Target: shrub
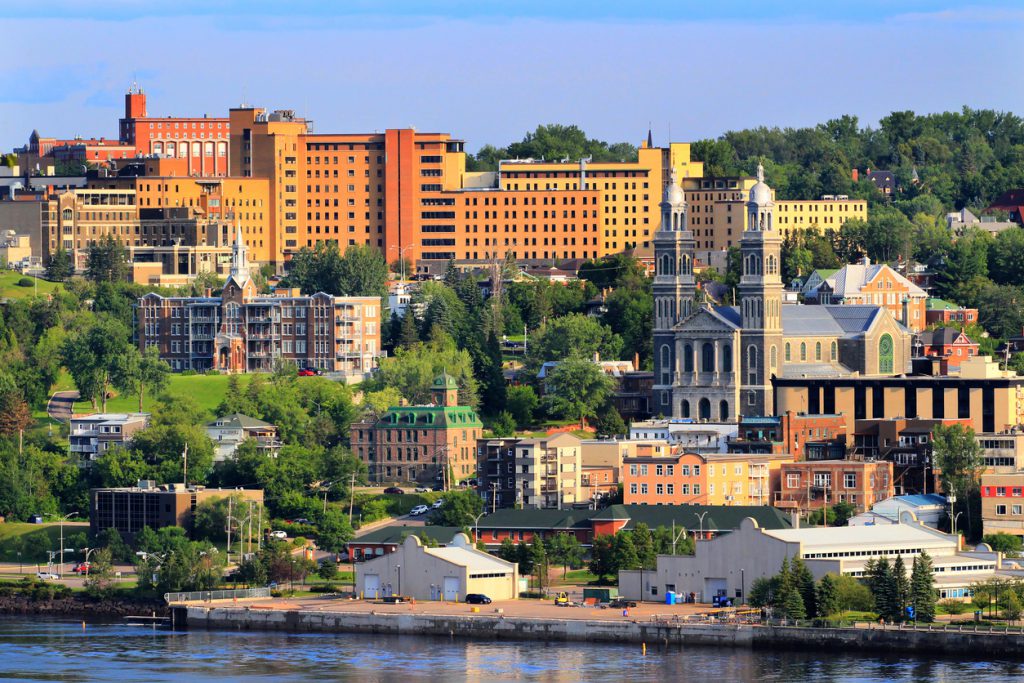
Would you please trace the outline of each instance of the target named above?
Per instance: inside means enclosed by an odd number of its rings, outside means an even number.
[[[948,614],[953,615],[957,615],[965,613],[970,609],[970,605],[962,601],[951,599],[947,599],[939,602],[938,604],[940,608]]]
[[[333,593],[337,592],[337,587],[331,583],[322,584],[316,585],[311,586],[309,590],[314,593]]]
[[[193,369],[187,369],[180,372],[179,375],[184,376],[194,376],[199,375],[197,371]]]
[[[16,285],[20,287],[34,287],[34,280],[27,277],[23,277],[16,281]]]

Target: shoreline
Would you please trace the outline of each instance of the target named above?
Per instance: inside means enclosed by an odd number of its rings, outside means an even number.
[[[170,608],[162,601],[149,600],[115,599],[95,600],[91,598],[74,596],[48,599],[33,599],[29,596],[15,595],[0,595],[0,614],[11,615],[64,616],[89,619],[93,618],[106,620],[134,616],[149,616],[154,614],[161,617],[170,616]]]
[[[648,646],[704,646],[758,649],[814,650],[848,652],[882,652],[969,658],[987,658],[1019,661],[1024,659],[1024,634],[966,630],[950,631],[914,629],[843,627],[824,628],[726,623],[718,624],[631,620],[618,621],[514,616],[499,614],[444,614],[302,610],[292,606],[275,609],[269,606],[209,605],[172,605],[172,618],[178,629],[275,631],[295,633],[351,633],[428,636],[469,639],[582,642],[612,642],[642,644]]]

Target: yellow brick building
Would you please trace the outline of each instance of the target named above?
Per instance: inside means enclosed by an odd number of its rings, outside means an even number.
[[[603,214],[600,227],[601,252],[616,253],[635,247],[648,247],[660,220],[659,204],[672,167],[680,179],[699,178],[703,175],[703,163],[690,160],[690,143],[671,143],[668,148],[640,146],[637,162],[616,162],[590,163],[583,161],[557,161],[515,160],[502,162],[499,168],[498,186],[504,190],[598,190]]]

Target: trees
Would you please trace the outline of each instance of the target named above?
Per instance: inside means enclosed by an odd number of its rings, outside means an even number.
[[[887,207],[877,207],[871,213],[867,222],[864,234],[864,244],[869,257],[877,261],[887,261],[894,260],[898,257],[906,257],[909,253],[911,242],[914,232],[914,227],[904,214],[898,210]]]
[[[518,385],[507,388],[505,408],[511,415],[520,429],[530,426],[534,423],[534,413],[540,405],[540,401],[533,387],[526,385]]]
[[[394,357],[382,360],[377,375],[367,384],[370,391],[388,388],[397,389],[401,396],[413,404],[426,404],[432,399],[431,386],[434,379],[443,372],[453,376],[459,385],[459,400],[462,405],[476,406],[478,402],[478,383],[474,374],[472,358],[466,350],[457,348],[453,340],[449,337],[396,350]]]
[[[599,365],[583,358],[569,357],[558,364],[547,377],[547,392],[545,400],[551,412],[557,415],[578,420],[583,429],[586,425],[586,418],[594,416],[614,389],[614,379],[605,374]]]
[[[517,426],[515,421],[511,414],[507,411],[501,411],[491,423],[491,430],[495,437],[508,437],[514,434]]]
[[[987,534],[982,537],[982,542],[988,545],[993,551],[1002,552],[1008,557],[1018,557],[1023,546],[1021,537],[1003,532],[993,534]]]
[[[793,585],[799,593],[804,604],[804,611],[807,617],[813,617],[817,615],[816,594],[815,583],[812,575],[801,557],[797,556],[791,562],[790,569]]]
[[[70,253],[61,246],[51,256],[50,261],[46,269],[46,278],[53,281],[64,281],[71,277],[74,273],[74,264]]]
[[[638,522],[631,533],[631,538],[636,551],[638,566],[647,569],[652,569],[656,568],[656,552],[653,535],[649,527],[646,523]]]
[[[582,560],[582,547],[574,534],[568,533],[557,533],[549,539],[547,549],[548,556],[553,563],[563,566],[563,578],[565,577],[568,568],[578,566]]]
[[[620,532],[615,534],[611,555],[615,573],[623,570],[640,569],[640,560],[630,532]]]
[[[87,255],[86,278],[95,283],[109,283],[122,282],[127,279],[128,271],[128,261],[126,249],[112,237],[107,237],[90,246]]]
[[[144,399],[147,387],[152,394],[157,394],[166,387],[171,369],[169,364],[160,358],[159,348],[155,346],[148,346],[144,353],[139,353],[135,347],[128,347],[124,352],[115,362],[112,381],[119,389],[128,393],[136,393],[138,397],[138,412],[144,412]]]
[[[941,470],[940,476],[943,488],[947,495],[955,495],[957,499],[956,506],[966,511],[969,533],[975,538],[973,507],[970,499],[979,492],[980,476],[985,466],[981,448],[976,439],[974,429],[958,424],[952,425],[936,425],[932,433],[933,455],[936,468]]]
[[[838,590],[832,574],[826,574],[818,583],[816,591],[816,611],[818,616],[828,618],[841,612],[841,609]]]
[[[484,506],[483,500],[475,491],[466,490],[464,491],[450,491],[445,494],[444,502],[436,513],[436,523],[446,526],[461,527],[471,527],[475,522],[475,518],[483,512]]]
[[[328,507],[325,511],[320,513],[317,518],[317,545],[322,549],[335,554],[342,552],[346,547],[348,541],[353,538],[354,532],[346,514],[336,507]]]
[[[386,296],[388,266],[380,252],[368,245],[349,245],[342,254],[336,241],[317,242],[315,249],[304,247],[292,258],[288,281],[292,285],[301,288],[304,294],[312,294],[321,291],[334,296]]]
[[[602,535],[594,538],[592,543],[591,552],[591,558],[588,564],[589,571],[596,576],[599,583],[603,582],[607,576],[613,575],[616,571],[616,565],[613,559],[613,551],[614,537],[611,535]]]
[[[32,424],[33,420],[29,406],[22,397],[20,392],[11,385],[0,392],[0,436],[15,436]]]
[[[544,361],[562,360],[572,357],[591,359],[598,353],[602,358],[613,359],[618,358],[622,347],[622,339],[609,328],[590,317],[579,314],[571,314],[566,316],[552,320],[545,324],[529,342],[527,367],[538,369]]]
[[[94,405],[98,397],[101,403],[101,409],[105,412],[110,387],[118,373],[122,357],[130,353],[129,336],[127,329],[117,321],[109,318],[99,318],[89,327],[76,334],[69,335],[62,347],[61,353],[63,363],[72,376],[82,398],[92,400]]]
[[[84,584],[86,592],[92,597],[101,599],[109,596],[115,588],[114,582],[113,559],[111,550],[107,548],[100,548],[92,553],[89,569]]]
[[[934,578],[931,559],[927,552],[923,551],[914,558],[913,562],[909,588],[910,602],[915,607],[915,620],[925,622],[934,621],[936,609],[936,591],[934,585]]]
[[[874,598],[876,611],[880,618],[888,621],[897,622],[903,618],[903,607],[901,603],[900,586],[894,572],[894,568],[885,556],[877,560],[869,560],[865,565],[864,570],[867,584]]]

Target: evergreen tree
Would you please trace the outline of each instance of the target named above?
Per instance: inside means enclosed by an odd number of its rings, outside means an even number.
[[[895,620],[894,614],[898,614],[899,608],[896,592],[895,581],[892,570],[887,558],[883,557],[870,564],[870,574],[867,566],[865,567],[868,585],[874,597],[876,612],[881,619],[890,620]]]
[[[831,574],[826,574],[818,584],[816,593],[816,610],[817,616],[827,618],[840,613],[841,609],[839,602],[839,597],[836,584]]]
[[[540,534],[535,534],[529,548],[530,560],[533,567],[533,572],[536,576],[538,588],[542,589],[547,583],[548,557],[547,552]]]
[[[895,621],[901,621],[905,620],[905,608],[910,604],[911,596],[911,585],[902,556],[897,556],[892,568],[893,584],[893,590],[895,597],[895,611],[893,615]]]
[[[804,602],[798,590],[794,587],[790,586],[783,592],[781,602],[781,608],[785,617],[791,619],[803,619],[807,617]]]
[[[816,608],[816,596],[815,583],[812,574],[800,557],[795,557],[791,563],[791,571],[793,578],[793,584],[803,599],[805,607],[805,612],[807,617],[813,617],[817,615]]]
[[[588,564],[588,568],[591,573],[597,576],[598,582],[602,581],[604,577],[614,574],[618,569],[613,562],[613,548],[614,538],[610,535],[602,535],[594,538],[592,543],[591,552],[591,558]]]
[[[505,405],[507,397],[505,380],[503,375],[501,346],[494,332],[488,335],[484,353],[481,359],[481,367],[477,369],[477,376],[480,380],[481,400],[481,408],[485,414],[494,415],[505,409]]]
[[[934,586],[934,576],[932,572],[932,562],[930,556],[923,550],[920,555],[914,559],[911,578],[911,601],[915,608],[917,621],[929,622],[934,621],[936,601],[936,592]]]
[[[529,546],[525,542],[520,541],[517,546],[517,560],[520,575],[528,575],[532,574],[534,570],[533,557]]]
[[[415,316],[410,306],[402,317],[400,333],[396,339],[396,345],[408,348],[419,342],[420,338],[416,322]]]
[[[74,265],[70,253],[60,246],[52,256],[46,270],[46,275],[47,279],[57,281],[64,281],[71,277],[74,273]]]

